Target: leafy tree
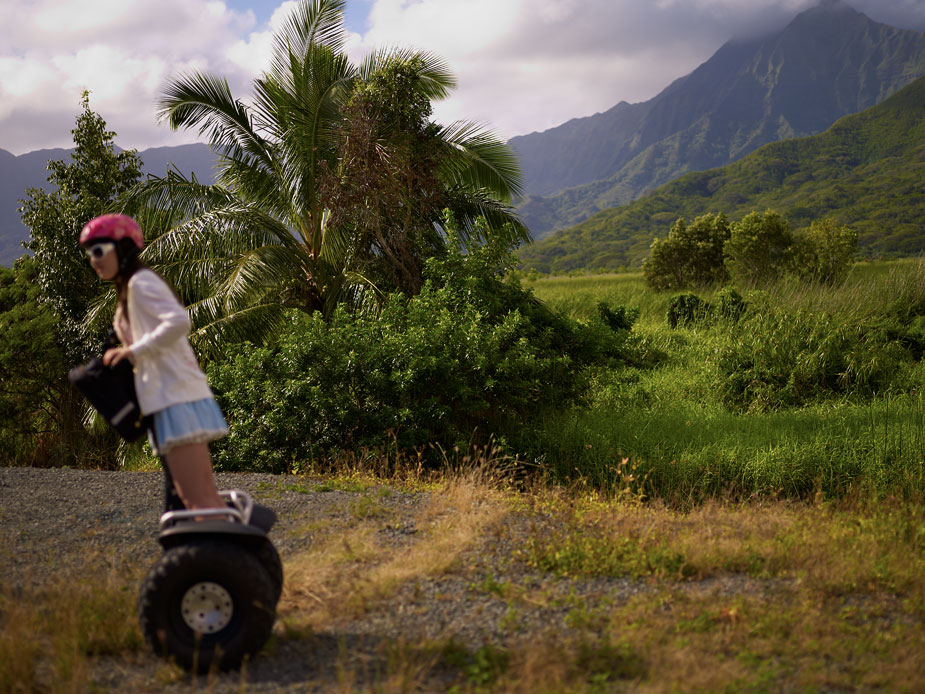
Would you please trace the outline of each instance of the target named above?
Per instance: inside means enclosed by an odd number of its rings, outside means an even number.
[[[329,227],[345,230],[354,240],[356,251],[355,262],[379,282],[379,286],[414,293],[421,288],[423,259],[443,254],[445,246],[444,211],[450,209],[467,244],[499,235],[512,244],[522,240],[523,228],[485,187],[485,181],[467,182],[458,178],[470,165],[451,144],[467,131],[469,154],[516,174],[517,166],[506,146],[469,124],[459,124],[448,130],[430,121],[431,103],[420,83],[427,66],[422,56],[401,52],[386,56],[376,70],[356,80],[352,94],[343,109],[343,119],[334,131],[337,168],[330,172],[322,161],[321,195],[330,211]],[[492,182],[507,201],[514,189],[503,176]],[[475,219],[489,220],[487,225],[474,224]]]
[[[106,130],[106,123],[100,115],[90,110],[89,93],[84,91],[81,101],[82,111],[72,132],[75,145],[70,164],[62,160],[48,161],[48,182],[55,187],[51,192],[36,188],[29,189],[21,210],[22,220],[31,232],[31,240],[24,245],[34,253],[37,265],[36,280],[41,290],[42,300],[50,305],[58,319],[56,331],[69,363],[83,362],[97,347],[99,335],[85,335],[84,323],[89,303],[93,296],[99,293],[99,280],[90,267],[78,243],[79,232],[89,219],[106,211],[116,197],[131,188],[141,176],[141,161],[135,150],[116,152],[113,141],[116,133]]]
[[[643,264],[644,279],[649,286],[658,289],[682,289],[724,282],[728,277],[724,264],[724,246],[730,235],[730,227],[724,214],[700,215],[688,226],[683,217],[679,218],[672,227],[667,238],[653,240],[649,257]]]
[[[731,226],[729,238],[724,247],[726,267],[731,277],[739,284],[763,285],[792,269],[794,252],[794,237],[787,220],[773,210],[767,210],[763,215],[753,211]]]
[[[824,283],[834,284],[844,279],[857,254],[858,236],[856,231],[838,223],[835,219],[827,218],[812,223],[808,229],[796,237],[796,270],[801,277]]]
[[[55,337],[57,318],[49,305],[40,301],[37,264],[33,258],[22,256],[11,270],[0,266],[0,460],[3,464],[34,465],[52,455],[49,450],[55,437],[56,412],[62,399],[62,378],[52,375],[66,371],[64,356]]]
[[[85,318],[93,297],[99,295],[99,281],[78,245],[79,231],[91,218],[108,210],[114,198],[131,188],[140,178],[141,161],[135,151],[116,152],[113,142],[116,133],[108,131],[103,117],[90,110],[88,93],[84,92],[81,103],[83,109],[72,132],[75,146],[70,162],[50,160],[48,182],[55,186],[51,192],[31,188],[21,210],[23,222],[31,229],[31,239],[25,246],[34,253],[34,261],[28,265],[28,273],[38,290],[35,298],[42,306],[28,326],[29,339],[34,340],[48,360],[31,380],[19,381],[38,394],[39,400],[21,401],[22,408],[38,407],[33,414],[44,430],[53,431],[58,442],[54,460],[83,463],[89,458],[99,465],[102,457],[108,458],[116,440],[106,434],[98,435],[84,428],[85,401],[69,384],[66,377],[69,368],[98,350],[104,333],[85,330]],[[60,359],[45,342],[46,337],[55,339],[61,350]],[[47,336],[39,337],[40,327],[48,330]],[[14,324],[24,331],[22,320]],[[49,326],[48,315],[55,318]],[[12,343],[24,347],[22,341]]]
[[[513,244],[527,239],[526,231],[509,206],[512,195],[520,191],[520,171],[509,147],[471,123],[442,127],[429,122],[429,101],[444,97],[455,82],[442,62],[430,54],[402,51],[373,53],[357,69],[344,54],[343,0],[302,0],[276,35],[272,67],[254,82],[253,106],[234,99],[225,79],[198,72],[170,79],[160,101],[161,115],[174,128],[196,128],[208,137],[220,160],[219,182],[211,187],[173,172],[163,179],[151,180],[126,200],[126,206],[156,237],[144,258],[167,276],[193,304],[194,338],[202,346],[220,349],[227,339],[256,338],[279,326],[288,307],[331,315],[339,302],[357,299],[378,280],[413,291],[420,282],[420,259],[439,251],[440,235],[427,227],[444,205],[454,210],[461,221],[461,242],[478,244],[480,228]],[[489,220],[485,228],[474,224],[477,215]]]

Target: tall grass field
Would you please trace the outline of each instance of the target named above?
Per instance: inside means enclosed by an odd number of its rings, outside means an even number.
[[[718,310],[724,300],[715,289],[695,292],[713,310],[670,328],[667,318],[674,295],[647,289],[640,274],[539,277],[524,281],[536,297],[575,319],[595,320],[601,302],[640,311],[631,334],[636,364],[596,374],[584,406],[558,413],[540,425],[542,464],[562,479],[583,479],[597,486],[624,486],[628,480],[650,495],[683,502],[716,495],[810,497],[819,494],[838,497],[858,489],[917,498],[922,488],[925,454],[925,408],[922,357],[925,304],[925,265],[916,260],[857,264],[842,285],[822,286],[783,279],[769,288],[738,291],[745,310],[731,317]]]

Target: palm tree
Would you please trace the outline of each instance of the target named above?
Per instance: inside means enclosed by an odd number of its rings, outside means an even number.
[[[398,226],[389,214],[362,214],[379,203],[368,196],[351,208],[357,213],[350,218],[347,191],[357,192],[350,177],[350,105],[364,85],[371,85],[385,67],[399,65],[414,74],[404,95],[427,105],[418,114],[429,115],[429,101],[444,98],[456,83],[444,63],[432,54],[399,50],[374,52],[356,68],[344,54],[343,0],[302,0],[276,35],[271,68],[255,81],[251,105],[234,98],[224,78],[202,73],[183,74],[167,81],[159,103],[159,116],[175,129],[196,128],[207,137],[219,159],[218,183],[210,186],[171,170],[164,178],[149,178],[122,201],[125,210],[135,215],[153,239],[142,258],[170,279],[191,304],[195,341],[207,351],[220,349],[223,341],[243,338],[258,339],[279,326],[288,308],[329,315],[338,303],[355,300],[378,283],[364,271],[391,260]],[[519,166],[510,148],[485,129],[466,122],[444,127],[428,122],[424,124],[434,174],[444,193],[440,198],[455,214],[464,244],[480,243],[486,236],[503,237],[513,246],[528,239],[527,230],[512,212],[510,200],[521,191]],[[374,168],[388,173],[391,135],[379,127],[368,144],[382,156]],[[431,203],[422,227],[435,229],[428,242],[441,238]],[[409,210],[407,193],[397,203]],[[374,218],[376,230],[363,226]]]

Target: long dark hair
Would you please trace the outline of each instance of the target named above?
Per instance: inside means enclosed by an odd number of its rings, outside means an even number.
[[[138,247],[127,237],[116,242],[119,264],[119,271],[113,280],[116,292],[116,302],[122,309],[122,314],[126,320],[131,321],[128,311],[127,301],[129,281],[134,274],[142,269],[147,269],[159,276],[172,291],[180,304],[183,305],[183,301],[174,287],[165,278],[145,264],[140,260]]]

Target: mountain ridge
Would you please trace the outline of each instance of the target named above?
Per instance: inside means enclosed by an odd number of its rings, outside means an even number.
[[[527,170],[527,197],[518,208],[536,240],[554,230],[575,224],[599,210],[626,203],[690,170],[704,170],[729,163],[769,142],[822,132],[839,118],[875,105],[925,72],[925,33],[879,24],[839,0],[805,10],[778,32],[754,39],[728,41],[691,73],[675,80],[651,100],[637,104],[622,102],[607,112],[571,121],[568,130],[554,129],[510,140]]]
[[[916,255],[925,252],[925,75],[870,109],[841,118],[822,134],[770,143],[726,166],[689,173],[625,205],[604,210],[578,224],[519,251],[521,266],[547,272],[564,272],[581,269],[637,267],[647,254],[653,238],[666,236],[673,222],[681,215],[689,220],[709,212],[721,212],[734,220],[751,211],[776,210],[798,228],[829,215],[857,230],[862,250],[870,256]]]
[[[36,150],[18,156],[0,148],[0,265],[10,266],[13,261],[25,253],[21,244],[29,238],[29,230],[21,221],[18,201],[27,198],[26,191],[30,188],[49,189],[47,163],[51,160],[69,160],[73,149],[53,148]],[[143,164],[142,173],[164,176],[171,165],[186,175],[193,173],[201,180],[214,182],[214,168],[216,159],[206,144],[186,144],[186,145],[154,147],[139,151]]]

